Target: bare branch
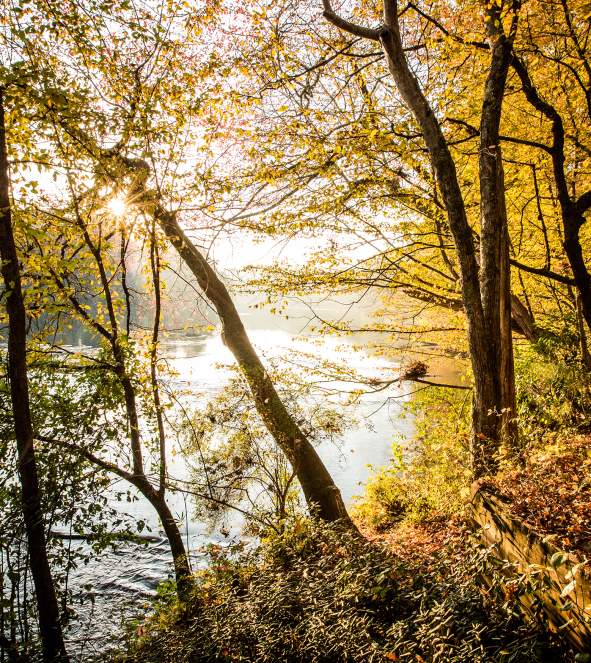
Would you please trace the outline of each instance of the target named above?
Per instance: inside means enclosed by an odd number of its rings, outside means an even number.
[[[574,279],[560,274],[545,268],[537,268],[523,264],[514,259],[510,259],[510,264],[518,269],[547,278],[568,285],[575,285]]]

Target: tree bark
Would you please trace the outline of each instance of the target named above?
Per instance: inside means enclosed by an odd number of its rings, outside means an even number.
[[[185,597],[191,584],[191,569],[184,542],[177,523],[166,501],[164,484],[160,484],[158,490],[154,488],[145,473],[141,451],[141,444],[135,390],[123,366],[119,375],[124,390],[126,410],[130,428],[133,470],[131,481],[153,506],[158,515],[166,535],[172,555],[178,594],[180,598]]]
[[[535,320],[528,309],[516,295],[511,293],[510,297],[511,307],[512,323],[517,332],[522,334],[528,341],[535,342],[539,339],[540,335],[536,325]]]
[[[388,66],[400,93],[419,125],[429,153],[448,216],[448,224],[455,243],[460,269],[463,301],[468,323],[468,342],[474,379],[472,418],[472,443],[473,471],[475,478],[495,472],[497,468],[496,455],[499,429],[498,418],[494,412],[499,393],[498,365],[495,360],[494,350],[489,343],[480,289],[479,272],[471,230],[468,222],[454,161],[438,121],[409,66],[405,56],[400,35],[396,0],[384,0],[384,28],[379,35],[387,60]]]
[[[3,91],[0,87],[0,252],[8,318],[8,373],[9,377],[22,497],[22,506],[28,545],[29,561],[35,588],[40,632],[44,660],[49,663],[66,663],[68,659],[64,643],[56,594],[48,558],[31,418],[26,358],[26,315],[22,291],[19,263],[13,234],[9,187],[9,178],[3,96]]]
[[[587,371],[591,371],[591,356],[588,345],[587,336],[583,314],[583,310],[580,293],[576,293],[576,306],[577,324],[579,335],[579,340],[582,364]]]
[[[183,231],[178,222],[175,213],[168,210],[161,204],[159,194],[147,189],[146,184],[151,172],[150,166],[145,160],[123,156],[118,152],[104,151],[104,159],[111,159],[133,177],[129,193],[136,205],[141,206],[146,214],[151,214],[179,255],[192,272],[204,294],[214,307],[222,324],[222,339],[233,355],[250,388],[255,406],[267,429],[294,469],[310,511],[328,522],[338,522],[345,527],[356,530],[343,501],[340,491],[310,441],[287,410],[263,364],[252,345],[229,292],[212,267]]]
[[[489,412],[481,411],[477,416],[488,419],[492,435],[491,440],[497,446],[504,442],[510,449],[516,448],[517,438],[515,388],[510,312],[511,308],[509,248],[509,241],[502,156],[499,134],[505,86],[511,57],[511,41],[503,32],[499,7],[493,4],[487,10],[487,31],[491,48],[491,60],[483,97],[480,127],[479,170],[481,222],[480,244],[481,250],[480,273],[480,284],[484,317],[493,366],[494,400],[485,406]]]
[[[480,277],[473,239],[453,158],[439,122],[408,63],[401,40],[397,0],[384,0],[384,25],[378,29],[361,28],[337,16],[331,7],[330,0],[323,0],[324,16],[338,27],[358,36],[381,41],[389,70],[405,103],[412,113],[419,126],[428,150],[437,182],[447,213],[449,226],[457,252],[460,269],[463,302],[468,324],[468,342],[474,379],[472,422],[473,473],[476,478],[497,471],[497,451],[500,443],[501,375],[502,365],[507,377],[512,369],[507,357],[501,363],[501,351],[507,351],[508,340],[506,335],[501,348],[501,308],[507,305],[502,303],[500,266],[504,237],[503,228],[497,225],[501,201],[504,205],[504,191],[500,191],[498,165],[498,127],[508,59],[503,46],[502,59],[493,58],[482,112],[489,115],[486,129],[494,129],[496,119],[497,140],[484,145],[493,147],[484,163],[488,178],[485,184],[486,204],[494,206],[494,213],[483,219],[485,236],[481,238],[481,256],[485,263]],[[508,278],[502,288],[508,288]],[[508,390],[503,397],[510,398]]]
[[[188,597],[189,591],[192,586],[191,577],[192,575],[188,556],[182,536],[177,523],[168,505],[164,496],[160,491],[155,489],[145,477],[136,478],[135,484],[153,506],[159,517],[167,538],[173,559],[173,563],[178,594],[181,599]]]
[[[189,560],[179,528],[166,502],[165,495],[165,448],[164,429],[160,418],[159,429],[160,480],[158,490],[153,487],[145,472],[143,457],[136,389],[127,371],[125,350],[119,331],[117,318],[110,289],[111,287],[99,248],[95,245],[81,216],[77,215],[78,226],[82,232],[84,239],[96,262],[107,305],[108,319],[107,327],[90,317],[74,296],[70,295],[70,300],[78,314],[98,333],[110,344],[115,362],[114,371],[123,389],[124,401],[128,423],[132,463],[132,472],[125,471],[114,464],[102,462],[92,454],[86,452],[85,457],[105,469],[114,472],[136,486],[157,511],[169,543],[174,565],[179,597],[184,598],[191,585],[191,572]],[[58,286],[63,288],[65,284],[57,277]],[[157,408],[160,406],[159,399],[154,401]],[[160,323],[158,314],[155,325]],[[153,367],[154,355],[150,360]]]

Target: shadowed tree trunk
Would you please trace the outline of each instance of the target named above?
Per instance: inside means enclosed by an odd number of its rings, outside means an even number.
[[[75,208],[76,222],[86,245],[94,258],[102,287],[107,315],[104,323],[92,317],[73,294],[68,295],[75,312],[98,334],[109,344],[114,358],[113,371],[122,387],[129,432],[132,471],[128,472],[114,463],[107,462],[77,446],[46,438],[50,442],[58,443],[91,461],[106,470],[115,473],[136,486],[157,512],[168,540],[171,551],[179,597],[184,598],[191,586],[191,572],[190,563],[178,525],[166,501],[166,447],[162,423],[159,419],[159,455],[160,461],[159,484],[156,489],[146,474],[143,457],[137,390],[129,373],[125,356],[125,339],[121,335],[112,292],[112,286],[106,270],[101,252],[93,240],[77,206]],[[66,290],[66,283],[54,271],[53,276],[59,289]],[[151,384],[153,395],[158,393],[157,382]],[[160,325],[160,312],[154,320],[155,327]],[[152,372],[151,377],[156,381],[156,376]],[[154,405],[159,406],[159,399]],[[151,356],[152,363],[155,355]]]
[[[31,419],[26,359],[26,314],[23,298],[18,258],[13,235],[9,188],[9,175],[4,112],[3,91],[0,87],[0,252],[8,318],[8,369],[15,433],[18,455],[18,469],[21,485],[23,514],[26,532],[30,567],[35,587],[40,632],[44,660],[49,663],[66,663],[68,659],[64,644],[57,599],[48,558]]]
[[[157,513],[165,533],[171,552],[178,594],[181,599],[187,597],[192,584],[192,575],[189,561],[182,535],[177,522],[169,507],[164,494],[160,490],[156,490],[143,473],[139,475],[134,474],[125,477],[138,488],[138,489],[150,503]]]
[[[535,320],[528,309],[516,295],[510,293],[510,299],[512,322],[513,328],[523,335],[529,342],[535,342],[539,339],[540,335],[536,325]]]
[[[488,404],[488,413],[480,412],[480,416],[495,418],[498,429],[491,439],[499,445],[503,442],[513,449],[517,446],[516,406],[511,321],[511,311],[509,241],[502,154],[499,136],[503,99],[511,57],[512,39],[506,37],[502,28],[500,7],[493,4],[488,6],[486,24],[491,51],[491,59],[483,97],[480,131],[479,167],[481,222],[480,245],[481,249],[480,282],[483,310],[491,355],[495,391],[494,400]],[[516,27],[516,18],[511,29],[513,34]]]
[[[143,462],[135,390],[123,364],[120,379],[124,390],[126,407],[130,428],[130,434],[133,465],[133,471],[128,478],[148,500],[157,513],[167,538],[172,555],[178,594],[182,598],[186,596],[192,584],[191,578],[192,576],[189,559],[178,524],[168,505],[165,494],[165,483],[161,482],[157,490],[146,476]]]
[[[576,298],[576,306],[577,324],[579,336],[579,340],[582,362],[583,365],[587,371],[591,371],[591,355],[589,351],[582,304],[580,293],[577,293]]]

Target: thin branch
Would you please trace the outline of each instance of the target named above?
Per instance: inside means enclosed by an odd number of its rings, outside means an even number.
[[[510,264],[519,269],[534,274],[536,274],[567,285],[575,285],[574,279],[560,274],[545,268],[535,268],[521,263],[514,259],[510,259]]]

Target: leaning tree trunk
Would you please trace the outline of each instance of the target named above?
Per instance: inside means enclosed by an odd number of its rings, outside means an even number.
[[[161,483],[158,490],[152,485],[145,472],[142,455],[135,389],[126,372],[124,360],[116,338],[113,343],[113,347],[118,367],[117,372],[124,391],[126,411],[130,429],[130,434],[133,471],[130,480],[151,504],[157,513],[167,538],[172,555],[178,594],[180,598],[185,598],[191,586],[191,571],[189,559],[182,536],[177,523],[166,501],[165,494],[165,484]]]
[[[339,490],[311,442],[303,432],[288,411],[276,390],[272,381],[251,343],[229,292],[207,261],[181,229],[173,213],[157,206],[154,213],[160,226],[185,263],[192,271],[205,295],[214,306],[221,320],[223,341],[231,351],[248,383],[258,412],[270,433],[287,457],[295,471],[309,507],[321,518],[329,522],[338,521],[350,527],[354,526],[348,514]]]
[[[144,160],[107,152],[104,157],[113,159],[118,166],[133,176],[129,194],[136,204],[152,215],[181,258],[193,273],[205,296],[215,308],[222,324],[222,339],[232,353],[249,386],[255,406],[267,429],[294,469],[310,510],[326,522],[337,522],[346,527],[356,529],[348,513],[339,490],[311,442],[288,411],[276,390],[274,384],[250,341],[239,314],[227,289],[210,264],[183,231],[179,224],[175,213],[165,209],[161,203],[159,194],[147,189],[146,184],[151,172],[151,166]]]
[[[110,288],[111,284],[104,266],[101,252],[94,244],[85,225],[79,221],[78,225],[83,234],[85,242],[95,259],[106,302],[110,330],[105,326],[90,318],[74,297],[69,297],[76,311],[84,319],[110,344],[114,360],[114,371],[122,387],[129,429],[132,464],[132,472],[128,473],[114,464],[103,462],[89,453],[85,454],[88,459],[121,476],[137,487],[154,507],[159,516],[169,542],[174,565],[179,597],[184,597],[191,584],[191,571],[188,557],[179,528],[166,503],[165,496],[165,447],[163,433],[159,423],[159,448],[161,465],[160,480],[158,490],[154,488],[146,475],[143,460],[136,390],[127,371],[124,350],[120,340],[117,317]],[[63,286],[58,279],[58,285]]]
[[[20,270],[13,233],[9,191],[9,176],[3,100],[3,91],[0,87],[0,251],[8,317],[8,373],[9,377],[22,497],[22,506],[28,545],[29,561],[35,588],[40,630],[44,660],[49,663],[65,663],[68,659],[64,644],[57,599],[48,558],[31,418],[26,359],[26,316],[21,283]]]
[[[167,538],[172,555],[177,591],[180,598],[186,598],[192,586],[192,575],[188,556],[183,539],[176,520],[169,507],[163,494],[154,488],[145,477],[135,477],[134,484],[146,498],[157,512]]]
[[[515,330],[522,335],[529,341],[533,343],[537,342],[540,338],[540,334],[536,326],[535,319],[528,309],[516,295],[511,293],[510,296],[510,304],[512,321],[512,325]]]

